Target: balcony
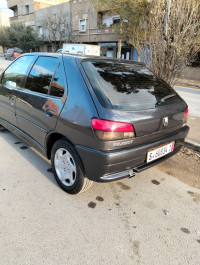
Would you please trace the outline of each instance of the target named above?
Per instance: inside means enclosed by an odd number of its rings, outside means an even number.
[[[114,32],[111,26],[108,28],[90,28],[88,31],[88,28],[85,32],[81,32],[78,30],[73,30],[72,35],[73,41],[80,42],[116,42],[118,41],[118,37]]]
[[[11,8],[18,5],[20,1],[14,0],[7,0],[8,8],[11,9],[13,9]]]

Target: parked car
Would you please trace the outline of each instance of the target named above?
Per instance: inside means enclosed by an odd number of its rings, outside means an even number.
[[[59,49],[58,51],[57,49],[57,53],[62,53],[63,51],[63,49]]]
[[[121,60],[96,57],[79,56],[55,53],[31,53],[22,55],[9,66],[2,74],[0,80],[0,123],[24,141],[36,148],[51,160],[53,173],[57,182],[63,190],[71,194],[75,194],[87,189],[91,186],[92,181],[101,182],[108,182],[134,176],[136,172],[140,172],[151,167],[172,156],[179,151],[190,128],[186,124],[188,112],[187,104],[170,86],[151,72],[144,64]]]
[[[14,60],[22,54],[23,52],[21,49],[17,48],[10,48],[10,50],[9,48],[5,54],[4,52],[4,56],[5,60]]]

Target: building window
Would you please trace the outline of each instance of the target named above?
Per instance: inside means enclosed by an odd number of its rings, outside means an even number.
[[[113,24],[119,24],[120,23],[120,19],[113,19]]]
[[[43,34],[43,30],[42,26],[39,26],[38,28],[38,32],[40,36]]]
[[[48,45],[47,48],[47,52],[51,52],[52,50],[52,49],[51,45]]]
[[[25,6],[26,14],[29,14],[29,5],[27,5]]]
[[[118,15],[114,16],[113,17],[113,24],[119,24],[120,22],[120,16]]]
[[[109,16],[103,16],[102,21],[102,25],[105,25],[107,27],[111,27],[113,23],[113,18]]]
[[[11,8],[13,10],[14,14],[14,16],[18,16],[18,9],[16,5],[15,7]]]
[[[79,28],[80,32],[85,32],[86,30],[86,19],[82,19],[84,20],[79,20]]]

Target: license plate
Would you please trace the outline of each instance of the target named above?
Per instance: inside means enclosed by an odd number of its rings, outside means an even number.
[[[164,156],[172,152],[173,152],[174,148],[174,146],[175,142],[172,142],[168,144],[163,146],[147,152],[147,163],[151,162]]]

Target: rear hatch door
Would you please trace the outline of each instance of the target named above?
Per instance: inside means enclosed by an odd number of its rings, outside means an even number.
[[[101,119],[112,120],[131,123],[135,130],[136,137],[143,137],[151,134],[151,139],[160,137],[164,134],[168,134],[181,128],[183,124],[184,113],[187,107],[186,103],[181,98],[168,84],[158,77],[156,76],[143,64],[136,63],[123,60],[95,59],[91,60],[85,59],[82,62],[83,67],[93,89],[94,95],[93,97],[98,110],[99,116]]]

